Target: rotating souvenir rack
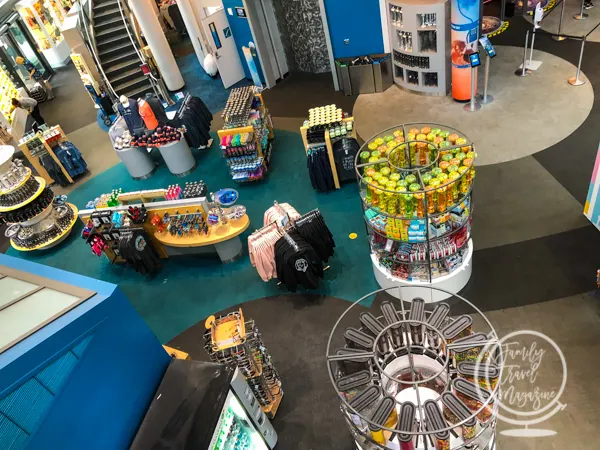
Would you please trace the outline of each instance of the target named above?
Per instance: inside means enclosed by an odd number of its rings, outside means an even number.
[[[0,223],[9,224],[4,235],[10,239],[12,247],[20,251],[31,251],[51,248],[64,240],[69,234],[76,221],[77,215],[77,209],[74,205],[66,203],[61,199],[55,201],[54,194],[43,178],[33,176],[30,169],[22,165],[22,161],[18,160],[12,161],[14,150],[13,146],[1,146],[0,151],[0,204]]]
[[[418,290],[431,285],[454,292],[460,291],[470,279],[473,246],[470,234],[472,207],[472,191],[475,174],[474,162],[476,155],[472,142],[456,130],[441,125],[413,123],[387,129],[372,138],[364,144],[356,158],[356,169],[375,276],[381,287],[408,285],[413,287],[413,295],[421,295]],[[444,295],[438,292],[433,301],[443,300]]]
[[[340,190],[340,184],[333,151],[333,143],[340,138],[356,138],[353,117],[344,117],[341,108],[337,108],[335,104],[322,107],[309,109],[309,119],[305,121],[300,130],[307,156],[312,149],[316,150],[324,148],[327,153],[335,188]]]
[[[503,364],[502,351],[497,334],[490,322],[477,307],[465,299],[448,291],[442,292],[472,314],[450,317],[450,305],[441,302],[429,309],[424,299],[407,297],[407,287],[394,287],[373,292],[358,300],[341,315],[331,333],[327,346],[327,362],[330,379],[341,401],[341,410],[359,449],[442,450],[477,449],[495,450],[496,430],[500,393],[500,380]],[[379,308],[366,311],[364,307],[373,303],[376,294],[393,291],[400,300],[382,302]],[[344,327],[340,323],[348,324],[358,314],[355,326]],[[352,309],[362,303],[359,314]],[[432,291],[426,296],[432,298],[436,296]]]
[[[222,116],[225,122],[223,129],[218,130],[221,150],[228,166],[233,180],[240,183],[260,180],[265,177],[269,169],[272,150],[272,142],[274,135],[271,117],[264,103],[262,94],[258,93],[254,87],[249,86],[232,90]]]
[[[244,376],[253,393],[260,403],[264,412],[270,419],[274,418],[283,396],[282,383],[279,375],[272,362],[271,357],[263,342],[253,319],[245,319],[241,307],[239,310],[217,318],[211,316],[206,320],[205,348],[210,358],[213,362],[224,364],[230,367],[237,367]]]

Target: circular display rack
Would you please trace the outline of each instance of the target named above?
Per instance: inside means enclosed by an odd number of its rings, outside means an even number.
[[[453,301],[429,306],[423,298],[411,298],[407,287],[396,287],[372,292],[357,300],[341,314],[329,336],[326,355],[330,380],[340,399],[342,413],[359,449],[424,450],[495,449],[501,378],[504,360],[497,332],[487,318],[475,305],[459,295],[445,292]],[[391,298],[367,309],[383,293],[391,294],[392,289],[397,291]],[[452,318],[450,304],[469,313]],[[435,292],[429,292],[429,297],[435,297]]]
[[[430,300],[435,302],[448,298],[444,291],[457,292],[467,284],[471,276],[473,247],[470,231],[473,206],[472,201],[476,155],[474,145],[464,134],[450,127],[427,123],[410,123],[386,129],[369,139],[361,148],[356,157],[355,166],[375,277],[382,288],[404,285],[412,288],[411,295],[425,297],[423,289],[430,287],[440,288]]]
[[[47,187],[44,179],[36,176],[32,177],[31,169],[23,167],[19,161],[13,163],[14,148],[10,146],[1,146],[0,151],[0,204],[0,219],[9,225],[4,235],[10,238],[11,246],[20,251],[31,251],[51,248],[63,241],[69,234],[77,220],[77,208],[71,204],[57,206],[52,199],[54,195],[51,189]],[[27,219],[16,222],[16,218]],[[35,202],[39,197],[41,201]]]

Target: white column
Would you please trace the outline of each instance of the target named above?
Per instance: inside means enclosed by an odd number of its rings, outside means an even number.
[[[137,20],[154,57],[166,86],[171,92],[182,88],[185,83],[163,31],[151,3],[154,0],[130,0],[130,6]]]
[[[203,66],[204,58],[205,57],[201,42],[202,37],[199,24],[197,20],[192,6],[189,0],[177,0],[177,5],[179,9],[187,30],[189,36],[198,59],[201,66]]]

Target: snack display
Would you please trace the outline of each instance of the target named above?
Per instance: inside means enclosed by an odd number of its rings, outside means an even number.
[[[223,129],[219,130],[220,147],[233,180],[237,182],[247,182],[261,180],[268,172],[272,150],[272,140],[274,136],[271,123],[271,119],[261,94],[252,87],[232,89],[223,116],[226,122]]]
[[[326,352],[330,380],[341,403],[341,410],[359,448],[414,450],[434,449],[449,450],[494,448],[497,419],[497,400],[500,396],[500,382],[488,391],[482,383],[478,386],[463,377],[462,373],[473,374],[475,363],[458,361],[457,356],[462,353],[482,362],[485,373],[491,379],[498,378],[503,358],[500,340],[491,323],[474,305],[458,295],[452,295],[451,305],[470,314],[453,317],[448,303],[439,303],[432,309],[422,298],[411,296],[411,285],[378,290],[356,301],[343,312],[330,334]],[[383,301],[378,308],[374,305],[366,312],[350,311],[355,307],[393,289],[403,290],[402,300]],[[449,336],[463,336],[451,343],[446,342]],[[481,336],[485,338],[486,347],[482,346]]]
[[[357,155],[355,164],[372,256],[379,268],[392,277],[408,282],[422,282],[429,283],[438,278],[450,275],[465,264],[472,251],[470,236],[472,205],[472,189],[475,177],[475,164],[476,154],[472,143],[457,130],[434,124],[409,124],[387,129],[367,141]]]

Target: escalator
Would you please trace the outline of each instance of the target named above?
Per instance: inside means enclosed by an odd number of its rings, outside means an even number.
[[[154,92],[149,80],[142,72],[140,66],[141,62],[126,27],[129,27],[129,32],[133,36],[130,25],[125,23],[119,7],[119,0],[94,0],[92,8],[92,28],[94,36],[96,51],[102,67],[108,81],[118,96],[124,95],[130,98],[138,98],[149,92]]]

